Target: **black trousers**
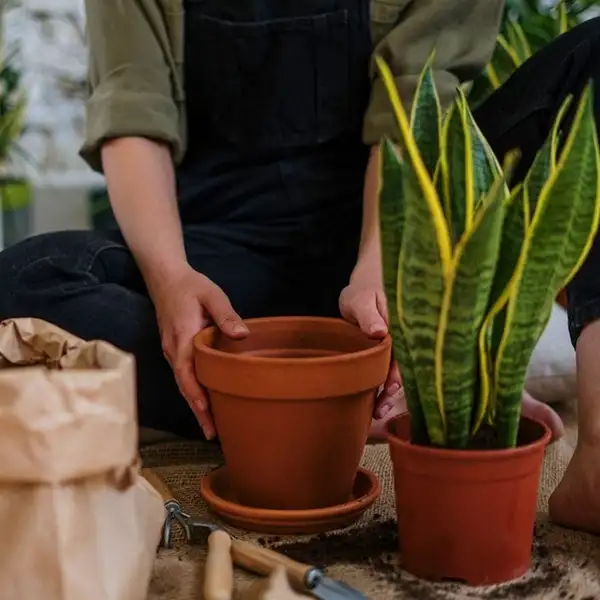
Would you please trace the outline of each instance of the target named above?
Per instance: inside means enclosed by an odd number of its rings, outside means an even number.
[[[278,158],[277,165],[247,165],[233,187],[226,181],[214,188],[235,188],[244,206],[232,220],[224,212],[183,224],[189,263],[221,286],[243,318],[281,314],[338,315],[337,297],[348,280],[356,258],[360,232],[361,165],[365,164],[365,152],[359,151],[355,159],[339,161],[337,148],[315,150],[317,161],[299,153]],[[51,322],[85,339],[104,339],[137,356],[138,406],[140,424],[193,438],[202,436],[195,419],[177,390],[172,373],[163,356],[154,311],[133,257],[119,234],[82,231],[52,233],[31,238],[0,252],[0,320],[24,316],[37,317]],[[526,63],[511,79],[476,111],[476,119],[498,156],[517,146],[522,150],[522,171],[530,164],[549,133],[555,115],[567,94],[579,94],[591,77],[600,90],[600,19],[591,20],[568,32]],[[570,330],[574,344],[584,325],[600,317],[600,242],[597,238],[588,259],[568,288]],[[310,180],[305,204],[298,196],[298,185],[282,191],[281,182],[286,174],[290,181]],[[595,108],[600,123],[600,96],[597,92]],[[271,195],[267,192],[276,180],[278,188]],[[276,211],[276,219],[269,218],[270,210]],[[322,206],[316,200],[324,193]]]

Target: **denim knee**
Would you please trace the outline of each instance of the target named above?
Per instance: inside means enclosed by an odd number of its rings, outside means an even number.
[[[66,231],[43,234],[31,237],[11,246],[0,252],[0,320],[21,316],[26,316],[32,311],[36,313],[43,307],[64,297],[70,290],[94,283],[95,277],[90,271],[98,255],[104,250],[111,248],[122,248],[115,241],[103,238],[91,231]]]

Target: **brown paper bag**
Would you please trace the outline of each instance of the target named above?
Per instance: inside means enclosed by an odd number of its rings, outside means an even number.
[[[0,529],[2,536],[0,547],[0,600],[145,600],[154,559],[165,515],[163,502],[158,494],[139,474],[138,461],[134,358],[105,342],[85,342],[45,322],[33,319],[17,319],[0,323]]]

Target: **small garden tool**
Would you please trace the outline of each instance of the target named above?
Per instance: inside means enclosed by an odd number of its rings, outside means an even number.
[[[190,525],[191,517],[183,511],[181,506],[178,501],[174,498],[169,488],[163,480],[153,471],[147,468],[142,468],[141,473],[144,478],[148,481],[162,497],[167,514],[163,528],[161,541],[161,545],[166,548],[171,548],[172,542],[173,523],[178,523],[182,528],[187,541],[191,543],[191,532]]]
[[[167,514],[162,542],[165,547],[171,547],[172,522],[177,522],[183,527],[187,540],[191,542],[198,540],[197,534],[209,534],[209,559],[207,563],[207,574],[210,580],[212,593],[226,594],[232,577],[229,570],[234,565],[259,575],[268,576],[278,567],[283,567],[292,586],[299,592],[307,593],[320,600],[368,600],[363,594],[343,582],[331,579],[319,568],[298,562],[272,550],[231,537],[215,524],[201,518],[195,518],[184,513],[165,482],[155,473],[148,469],[142,469],[142,474],[163,497]],[[210,597],[206,595],[207,600],[229,600],[229,596],[221,595]],[[229,560],[226,556],[226,548],[229,548]]]

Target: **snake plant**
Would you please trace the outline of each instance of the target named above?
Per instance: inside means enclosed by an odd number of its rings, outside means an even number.
[[[509,182],[519,152],[510,152],[501,166],[474,120],[466,98],[460,90],[453,105],[445,113],[441,110],[429,60],[421,75],[410,115],[405,112],[388,65],[379,57],[375,60],[392,105],[399,132],[399,144],[384,138],[380,145],[380,174],[379,207],[384,285],[388,301],[394,352],[400,368],[410,413],[413,443],[460,449],[479,446],[483,437],[491,447],[507,448],[517,446],[521,401],[526,369],[535,345],[547,323],[557,293],[571,279],[588,253],[600,219],[600,155],[589,86],[579,99],[568,135],[559,142],[567,104],[560,111],[548,140],[538,154],[524,181],[511,189]]]

